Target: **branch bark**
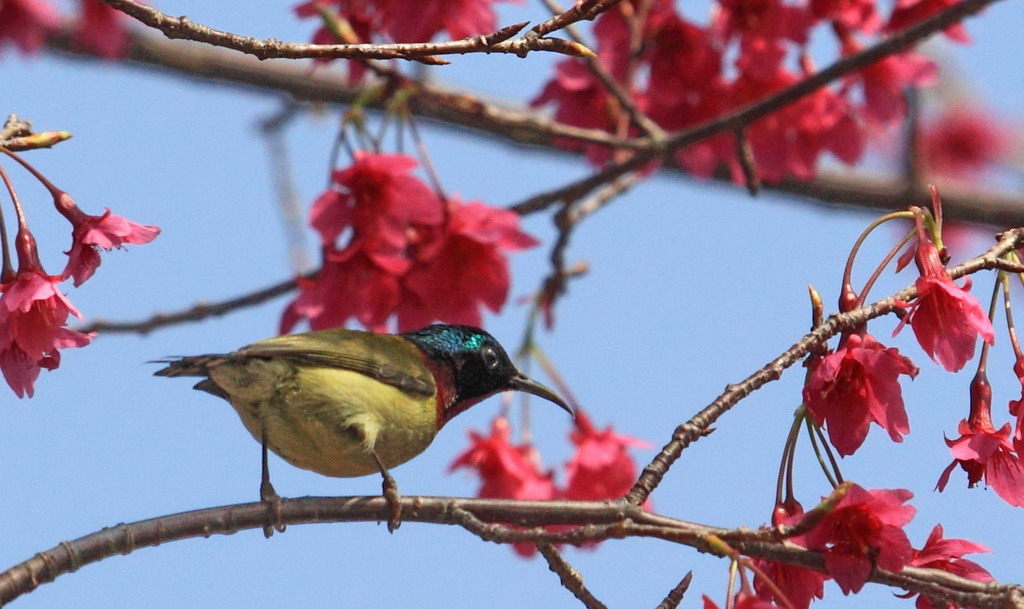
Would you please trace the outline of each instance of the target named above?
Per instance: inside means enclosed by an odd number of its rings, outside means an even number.
[[[154,35],[132,34],[126,65],[251,90],[282,94],[303,102],[353,104],[365,90],[351,85],[343,73],[327,69],[311,70],[308,66],[291,63],[267,63],[229,51],[202,45],[184,45]],[[564,140],[630,150],[651,150],[651,142],[645,138],[621,139],[599,130],[573,127],[524,110],[482,101],[479,95],[449,90],[441,86],[408,81],[401,84],[415,88],[416,94],[409,96],[409,111],[444,127],[470,130],[475,134],[577,158],[582,154],[557,147]],[[884,176],[822,171],[815,180],[804,182],[789,180],[761,186],[765,192],[798,197],[801,201],[831,206],[893,210],[911,205],[928,206],[931,197],[924,186],[905,183],[900,175]],[[939,182],[947,218],[1002,227],[1024,225],[1024,198],[1020,194],[985,189],[974,183]],[[946,27],[949,20],[965,17],[998,0],[967,0],[893,38],[899,48]],[[550,206],[566,194],[566,188],[538,195],[515,206],[520,213],[531,213]],[[71,46],[69,35],[49,39],[48,48],[62,56],[91,62],[97,58]],[[724,171],[712,177],[714,183],[737,189]],[[693,179],[669,159],[665,166],[672,174]],[[383,111],[388,100],[374,100],[367,107]],[[689,130],[685,146],[693,136],[708,137],[703,125],[699,134]],[[714,127],[724,131],[736,127],[731,122]],[[571,192],[571,196],[582,197],[587,191]],[[746,117],[754,121],[760,115]]]
[[[175,17],[131,0],[98,0],[103,3],[130,16],[142,23],[161,32],[169,39],[183,39],[229,49],[264,60],[277,58],[294,59],[310,58],[321,59],[408,59],[430,64],[444,64],[448,62],[436,56],[451,54],[484,53],[505,53],[525,57],[530,51],[546,51],[575,56],[593,55],[585,46],[564,39],[543,37],[537,27],[515,40],[510,40],[529,24],[524,22],[502,28],[490,34],[451,41],[439,42],[378,44],[323,44],[284,42],[272,38],[260,39],[215,29],[192,21],[187,16]],[[545,34],[562,26],[552,18],[553,27],[548,28]],[[568,24],[578,20],[579,16],[571,15],[566,18]],[[614,4],[608,2],[596,4]]]
[[[516,532],[505,543],[526,539],[542,543],[561,543],[569,539],[593,541],[631,537],[648,537],[688,546],[703,552],[713,551],[707,536],[713,535],[747,556],[824,570],[823,556],[792,544],[772,540],[773,530],[752,531],[748,528],[727,529],[654,515],[620,502],[523,501],[432,497],[402,497],[404,521],[461,526],[459,515],[466,512],[483,522],[515,522],[532,530],[505,529]],[[0,573],[0,604],[7,603],[60,576],[111,557],[175,541],[262,528],[266,524],[267,506],[258,502],[197,510],[106,528],[74,540],[64,542]],[[1024,609],[1024,588],[1015,585],[974,582],[943,571],[908,567],[898,574],[875,568],[868,580],[964,605],[992,609]],[[337,522],[386,521],[391,511],[383,497],[306,497],[281,500],[280,522],[289,525]],[[547,525],[577,525],[575,530],[550,531],[539,527]]]

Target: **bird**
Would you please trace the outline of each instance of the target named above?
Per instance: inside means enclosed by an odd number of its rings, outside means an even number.
[[[333,477],[354,477],[377,473],[383,477],[382,492],[390,508],[389,531],[394,532],[401,522],[400,493],[389,470],[424,452],[447,421],[497,392],[515,390],[530,393],[553,403],[575,416],[574,409],[556,392],[519,372],[497,340],[484,330],[466,325],[437,324],[396,335],[338,328],[267,338],[229,353],[174,357],[153,362],[167,365],[153,374],[164,377],[203,377],[193,388],[229,401],[250,434],[262,445],[261,501],[270,506],[275,528],[281,532],[281,500],[270,482],[267,449],[297,467]],[[268,537],[272,534],[270,523],[263,530]]]

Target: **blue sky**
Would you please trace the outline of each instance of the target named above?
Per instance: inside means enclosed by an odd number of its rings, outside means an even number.
[[[659,174],[593,217],[575,233],[567,259],[589,261],[592,273],[573,284],[559,308],[557,329],[540,340],[596,423],[662,445],[676,425],[793,343],[810,324],[805,285],[814,284],[832,307],[847,251],[872,215],[773,197],[751,199],[741,191]],[[91,213],[103,208],[164,230],[153,244],[107,255],[96,276],[69,296],[89,318],[133,319],[245,293],[292,275],[269,174],[270,160],[254,125],[279,108],[279,100],[111,64],[85,63],[45,54],[27,59],[10,50],[0,60],[7,111],[32,119],[37,129],[67,129],[75,138],[30,160]],[[259,307],[143,336],[100,336],[88,348],[66,351],[59,371],[42,375],[33,400],[0,397],[0,561],[7,567],[47,548],[106,526],[204,507],[257,500],[260,452],[228,406],[181,381],[154,378],[148,361],[169,355],[226,351],[274,333],[284,298]],[[392,536],[380,524],[296,525],[266,541],[260,531],[180,542],[87,566],[18,600],[19,607],[341,606],[579,606],[540,560],[522,561],[508,548],[485,543],[458,529],[408,523]],[[913,432],[897,446],[875,427],[863,449],[842,463],[845,475],[869,488],[909,488],[919,513],[907,530],[918,546],[938,521],[949,535],[986,543],[995,553],[977,559],[1002,581],[1024,581],[1019,547],[1024,511],[1009,507],[984,488],[969,490],[959,472],[943,495],[931,490],[950,457],[942,440],[966,414],[969,371],[951,375],[930,362],[907,335],[888,341],[895,319],[873,325],[874,334],[900,348],[923,369],[918,379],[903,386]],[[723,417],[714,436],[690,448],[652,498],[659,513],[721,526],[758,525],[770,516],[778,457],[801,391],[802,371],[794,370]],[[688,569],[697,574],[686,607],[694,607],[702,591],[722,601],[728,563],[668,543],[632,540],[604,544],[595,551],[566,551],[597,597],[610,606],[655,606]],[[428,129],[427,141],[446,187],[468,199],[509,204],[587,171],[580,161],[476,139],[466,133]],[[1024,20],[1019,4],[1007,1],[969,23],[974,46],[931,45],[934,51],[956,62],[976,96],[1019,126],[1023,117],[1024,68],[1017,44]],[[447,463],[467,445],[467,429],[485,429],[499,406],[494,398],[455,419],[423,456],[393,471],[403,494],[473,495],[477,481],[465,474],[446,475]],[[258,36],[304,41],[312,26],[293,19],[286,3],[208,3],[182,0],[159,5],[169,13]],[[555,58],[533,54],[525,60],[509,57],[457,58],[436,77],[513,99],[527,99],[540,89]],[[337,111],[327,108],[297,120],[287,135],[301,198],[308,203],[322,187]],[[488,320],[488,329],[511,348],[521,334],[526,313],[515,298],[533,291],[547,272],[547,249],[553,238],[550,217],[538,214],[523,224],[545,244],[513,259],[513,296],[503,314]],[[274,484],[283,496],[377,494],[378,478],[330,479],[273,460]],[[15,169],[16,181],[50,269],[62,267],[67,235],[41,188]],[[533,434],[547,464],[560,465],[570,456],[569,423],[557,408],[536,408]],[[991,366],[997,406],[1018,396],[1002,334]],[[911,606],[880,587],[857,600],[843,598],[831,583],[820,608],[868,601],[886,607]],[[802,445],[799,484],[805,504],[827,491]],[[869,242],[859,280],[890,244],[884,232]],[[881,281],[879,298],[911,282],[907,273]],[[985,302],[992,280],[979,276],[974,292]],[[505,8],[506,22],[521,13]],[[637,450],[640,463],[654,454]]]

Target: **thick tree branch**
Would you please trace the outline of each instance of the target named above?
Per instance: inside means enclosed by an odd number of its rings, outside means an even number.
[[[515,533],[502,542],[527,540],[538,543],[647,537],[689,546],[703,552],[714,551],[707,539],[712,534],[745,555],[824,571],[822,555],[787,542],[773,541],[771,529],[756,535],[749,528],[727,529],[645,513],[636,507],[617,502],[520,501],[434,497],[402,497],[403,521],[463,526],[467,514],[479,522],[514,522],[530,530],[505,529]],[[186,512],[112,527],[60,544],[0,573],[0,603],[5,604],[62,575],[107,558],[174,541],[221,534],[231,534],[248,529],[261,529],[266,523],[267,512],[265,504],[257,502]],[[959,605],[993,609],[1024,609],[1024,589],[1015,585],[975,582],[941,571],[908,567],[898,574],[875,568],[868,580],[950,601]],[[390,508],[382,497],[307,497],[281,500],[281,523],[291,525],[316,523],[388,520]],[[576,529],[551,531],[541,527],[552,525],[576,525]]]

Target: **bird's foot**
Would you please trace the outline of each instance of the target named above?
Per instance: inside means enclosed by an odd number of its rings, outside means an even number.
[[[383,496],[390,509],[390,517],[387,524],[389,533],[393,533],[400,526],[402,510],[401,495],[398,490],[397,484],[389,474],[385,474],[382,486],[383,492]]]
[[[377,452],[371,449],[370,454],[377,464],[383,479],[382,487],[383,495],[386,503],[390,509],[390,515],[387,526],[390,533],[392,533],[400,526],[402,509],[401,498],[397,484]]]
[[[260,490],[260,499],[267,507],[268,512],[267,517],[267,523],[263,526],[263,531],[266,538],[270,538],[273,534],[275,530],[283,533],[287,526],[282,522],[283,518],[282,513],[282,505],[283,499],[279,496],[269,480],[265,480],[261,483]]]

